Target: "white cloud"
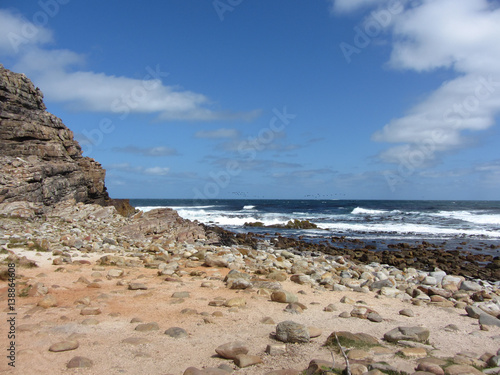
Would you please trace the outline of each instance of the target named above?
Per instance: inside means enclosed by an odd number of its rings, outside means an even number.
[[[500,11],[498,4],[487,0],[428,0],[419,2],[401,2],[407,6],[401,13],[394,14],[388,29],[392,34],[393,43],[391,56],[388,65],[395,69],[413,70],[422,73],[440,69],[447,69],[457,74],[456,78],[443,82],[441,86],[407,111],[405,116],[393,119],[371,137],[374,141],[398,144],[381,153],[380,157],[385,162],[402,163],[417,159],[421,161],[410,163],[415,167],[423,167],[438,160],[444,152],[456,150],[476,144],[474,137],[481,131],[489,128],[495,124],[495,117],[500,111]],[[360,7],[360,2],[355,1],[348,5],[349,0],[335,2],[337,10],[352,11]],[[370,1],[371,6],[389,5],[388,1]]]
[[[388,0],[329,0],[331,4],[330,8],[332,12],[339,13],[347,13],[372,6],[385,3]]]
[[[155,157],[166,156],[176,155],[178,154],[177,150],[169,147],[161,146],[144,148],[131,145],[124,147],[117,147],[113,148],[113,151],[128,153],[135,154],[139,154],[145,156],[151,156]]]
[[[108,170],[116,170],[128,173],[138,174],[151,175],[160,176],[164,176],[168,174],[171,168],[166,167],[154,166],[156,167],[133,166],[129,163],[114,163],[116,164],[107,165],[105,168]]]
[[[199,131],[195,133],[195,138],[206,138],[213,139],[230,138],[234,138],[238,137],[240,134],[239,130],[233,129],[222,128],[220,129],[209,131]]]
[[[51,31],[43,27],[38,27],[23,17],[8,10],[0,9],[0,53],[8,56],[17,54],[21,49],[28,45],[44,44],[52,41],[54,39]]]
[[[160,65],[144,67],[144,79],[138,79],[121,76],[115,76],[97,72],[81,70],[86,61],[84,56],[69,50],[47,49],[43,45],[52,40],[52,31],[42,26],[36,27],[32,37],[23,39],[18,48],[14,48],[9,38],[13,35],[25,35],[23,31],[29,23],[20,16],[7,11],[0,11],[0,56],[12,56],[15,60],[13,70],[27,74],[44,93],[46,100],[64,103],[74,110],[109,113],[115,113],[121,120],[132,113],[148,113],[157,114],[159,120],[167,121],[176,120],[196,120],[201,121],[224,120],[240,120],[249,121],[259,115],[259,111],[240,112],[218,111],[212,109],[213,104],[207,96],[171,85],[167,86],[161,81],[168,77],[168,73],[162,71]]]

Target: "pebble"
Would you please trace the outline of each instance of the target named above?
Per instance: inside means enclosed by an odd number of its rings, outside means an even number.
[[[37,306],[41,307],[46,309],[52,307],[56,307],[58,304],[58,302],[55,296],[48,294],[41,300],[37,303]]]
[[[276,302],[283,303],[293,303],[298,302],[298,297],[294,294],[290,292],[282,290],[281,291],[277,291],[273,292],[271,296],[271,300]]]
[[[169,336],[175,338],[182,338],[187,337],[189,336],[187,332],[187,331],[182,328],[178,327],[172,327],[168,329],[167,329],[164,333]]]
[[[287,352],[287,348],[286,344],[269,344],[268,346],[267,344],[266,350],[265,352],[270,355],[273,356],[285,354]]]
[[[399,314],[403,316],[412,317],[416,316],[415,315],[414,312],[410,309],[404,309],[400,311],[399,310]]]
[[[246,299],[245,299],[241,297],[236,297],[225,301],[224,304],[225,307],[242,307],[247,305]]]
[[[80,315],[88,316],[97,315],[101,314],[101,310],[97,307],[85,307],[80,311]]]
[[[397,342],[401,340],[404,340],[420,342],[425,342],[429,338],[430,332],[428,329],[421,327],[398,327],[384,334],[384,339],[389,342]]]
[[[75,368],[89,368],[93,366],[93,362],[89,359],[85,357],[77,356],[75,357],[74,357],[68,362],[66,366],[68,369]]]
[[[134,282],[128,285],[128,289],[131,290],[147,290],[148,288],[144,283],[140,283]]]
[[[234,359],[234,363],[240,368],[244,368],[263,363],[262,359],[258,356],[254,355],[242,354],[237,354]]]
[[[150,322],[152,323],[146,323],[140,324],[134,329],[137,331],[143,332],[147,332],[159,330],[159,326],[158,323],[154,322]]]
[[[50,346],[49,351],[54,352],[61,352],[73,350],[78,349],[79,345],[78,341],[74,340],[70,340],[72,341],[64,341],[56,343]]]

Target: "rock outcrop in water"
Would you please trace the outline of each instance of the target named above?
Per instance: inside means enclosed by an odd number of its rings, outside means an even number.
[[[0,65],[0,203],[24,201],[31,202],[42,207],[47,207],[66,200],[73,199],[79,202],[107,205],[112,204],[105,186],[105,171],[98,162],[88,157],[83,157],[80,145],[74,140],[72,131],[67,128],[59,118],[46,111],[42,93],[25,75],[12,72]]]

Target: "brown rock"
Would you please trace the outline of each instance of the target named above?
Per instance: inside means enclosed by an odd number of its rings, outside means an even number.
[[[235,356],[234,361],[234,362],[238,367],[243,368],[249,367],[263,362],[261,358],[259,356],[244,354],[239,354]]]
[[[79,345],[78,341],[74,340],[70,340],[72,341],[65,341],[56,343],[50,346],[49,351],[54,352],[61,352],[78,349]]]
[[[38,302],[37,306],[39,306],[46,309],[48,308],[57,306],[58,303],[56,298],[52,295],[48,294],[43,299]]]
[[[77,356],[73,358],[68,362],[67,367],[68,368],[89,368],[93,366],[93,362],[89,359],[85,357]]]
[[[233,341],[235,342],[230,342],[222,345],[216,348],[215,350],[217,354],[223,358],[230,359],[235,359],[237,355],[242,354],[247,354],[249,350],[245,343],[240,341]]]

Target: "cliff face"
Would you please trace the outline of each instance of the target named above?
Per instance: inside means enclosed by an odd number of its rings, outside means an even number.
[[[107,205],[112,204],[105,187],[105,170],[94,159],[83,157],[81,147],[73,138],[73,133],[55,116],[47,112],[43,100],[43,95],[25,75],[12,72],[6,69],[0,63],[0,203],[27,201],[46,206],[51,206],[61,201],[74,199],[79,202]]]

